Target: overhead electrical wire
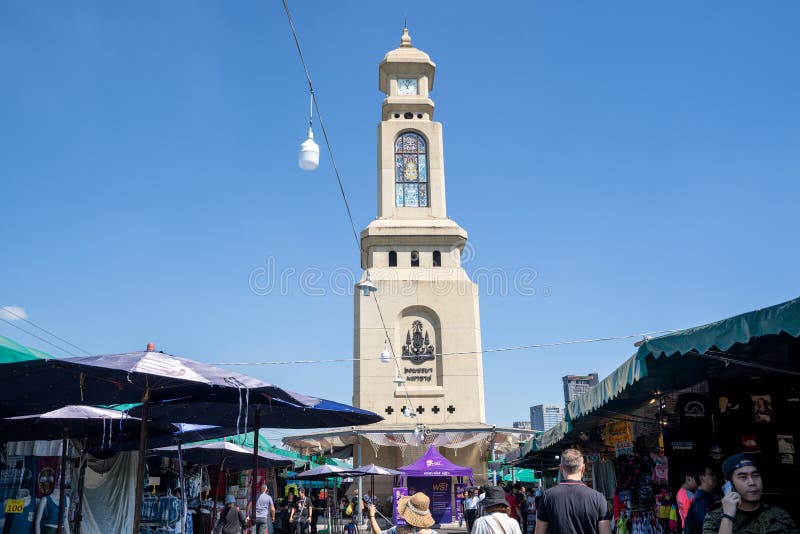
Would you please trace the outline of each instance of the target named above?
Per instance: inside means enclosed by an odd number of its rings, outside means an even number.
[[[70,356],[77,357],[77,355],[70,351],[62,347],[51,342],[44,338],[26,330],[10,321],[4,318],[0,317],[0,321],[2,321],[32,337],[33,337],[57,349],[70,355]]]
[[[92,353],[78,346],[63,338],[27,319],[26,317],[15,312],[9,305],[5,307],[0,307],[0,311],[12,315],[18,319],[27,323],[39,330],[68,345],[88,355],[92,355]],[[68,353],[68,351],[63,351]]]
[[[640,333],[620,336],[613,336],[588,339],[582,339],[554,342],[523,345],[485,349],[478,351],[467,351],[436,353],[432,356],[449,356],[483,354],[557,347],[562,346],[634,339],[675,332],[679,330],[663,330],[644,334]],[[327,359],[305,360],[265,361],[235,362],[217,362],[212,365],[229,366],[243,366],[311,364],[337,363],[380,359],[380,355],[376,357],[363,357],[359,358],[347,357]]]
[[[299,40],[288,5],[287,0],[282,1],[289,25],[306,78],[313,103],[317,113],[317,117],[333,168],[349,222],[356,247],[360,258],[361,252],[361,244],[339,170],[335,160],[331,144],[324,123],[320,108],[313,85],[308,66],[305,60]],[[383,329],[399,374],[401,369],[392,345],[390,338],[377,297],[373,292],[373,299],[381,319]],[[401,382],[407,401],[412,404],[405,382]]]

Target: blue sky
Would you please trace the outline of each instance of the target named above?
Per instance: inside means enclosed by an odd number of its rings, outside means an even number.
[[[433,97],[444,132],[448,214],[470,232],[469,270],[536,271],[532,295],[483,287],[480,303],[484,349],[638,333],[694,326],[798,296],[797,198],[800,191],[800,74],[797,67],[799,3],[791,1],[659,1],[469,3],[439,2],[302,2],[289,2],[359,231],[376,215],[376,125],[380,118],[377,63],[398,44],[405,16],[415,45],[429,53],[438,66]],[[301,172],[295,161],[307,127],[308,89],[280,2],[66,2],[9,0],[0,3],[0,174],[4,203],[0,273],[0,306],[21,306],[29,319],[95,354],[139,350],[153,340],[161,350],[208,362],[341,358],[352,355],[352,297],[330,289],[331,273],[360,274],[357,253],[326,152],[316,173]],[[487,420],[500,425],[527,418],[530,404],[562,401],[561,375],[594,371],[606,375],[635,350],[628,340],[485,355]],[[291,389],[350,403],[351,363],[247,367],[238,369]],[[268,264],[291,276],[284,290],[252,291],[250,277]],[[67,355],[1,322],[0,334],[61,356]],[[310,284],[324,296],[303,291],[298,274],[318,268],[323,280]]]

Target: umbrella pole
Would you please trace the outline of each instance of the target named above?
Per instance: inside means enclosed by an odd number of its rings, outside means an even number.
[[[183,468],[182,444],[182,440],[179,438],[177,442],[178,451],[180,484],[181,498],[181,514],[180,518],[181,524],[181,532],[186,534],[186,509],[187,511],[186,502],[185,486]]]
[[[149,401],[149,387],[146,387],[143,394],[142,403],[139,449],[139,456],[136,476],[135,499],[134,516],[132,526],[132,534],[140,534],[140,525],[142,504],[144,485],[144,471],[147,436],[147,428]]]
[[[76,507],[75,534],[80,534],[82,523],[82,514],[84,494],[85,471],[87,466],[88,460],[86,456],[85,447],[83,447],[84,451],[81,456],[81,459],[79,473],[79,478],[77,492],[77,499],[78,499]]]
[[[66,469],[67,445],[68,435],[67,428],[65,425],[63,432],[62,443],[61,466],[60,464],[59,499],[58,517],[57,530],[57,534],[61,534],[63,530],[62,524],[63,525],[65,518],[65,501],[66,503],[65,487]]]
[[[215,526],[216,520],[216,513],[220,481],[224,479],[224,455],[220,462],[219,469],[219,473],[217,483],[214,488],[214,498],[211,520],[211,528],[213,532]]]
[[[254,422],[255,427],[254,432],[253,459],[253,470],[251,484],[251,498],[250,519],[251,525],[255,526],[256,518],[256,501],[258,493],[257,492],[256,482],[258,471],[259,448],[260,410],[257,409],[255,413]]]

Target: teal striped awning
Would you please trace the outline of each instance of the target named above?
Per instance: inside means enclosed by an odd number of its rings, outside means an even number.
[[[787,302],[742,314],[709,324],[679,331],[644,341],[635,354],[628,358],[617,369],[582,396],[567,404],[564,422],[537,436],[524,446],[521,456],[524,457],[558,444],[568,436],[577,422],[612,403],[616,412],[640,406],[647,395],[652,396],[651,390],[682,389],[703,380],[713,366],[720,367],[722,362],[734,364],[729,367],[752,371],[753,367],[781,374],[792,374],[800,377],[800,297]]]
[[[737,345],[745,345],[755,338],[786,335],[796,338],[800,337],[800,297],[788,302],[742,314],[709,324],[680,331],[647,340],[640,346],[637,352],[606,378],[582,396],[567,405],[566,416],[567,420],[573,421],[590,413],[614,399],[631,386],[649,375],[648,358],[686,358],[685,365],[692,366],[701,355],[727,353]],[[730,354],[719,354],[723,359]],[[741,354],[744,360],[748,354]]]

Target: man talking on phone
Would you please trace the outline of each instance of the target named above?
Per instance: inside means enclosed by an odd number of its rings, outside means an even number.
[[[794,522],[786,512],[778,507],[770,506],[761,501],[763,485],[756,458],[746,453],[740,453],[727,458],[722,465],[723,476],[731,482],[731,489],[722,500],[722,508],[710,512],[706,515],[703,525],[703,534],[758,534],[777,533],[800,534]]]

